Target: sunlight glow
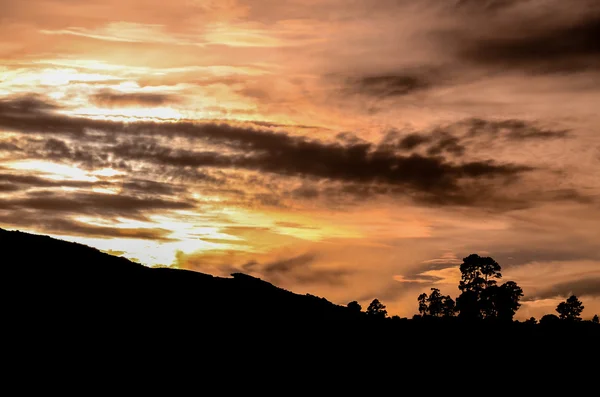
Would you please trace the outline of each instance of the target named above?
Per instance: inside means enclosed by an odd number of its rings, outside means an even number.
[[[16,170],[31,171],[42,173],[46,178],[56,180],[72,180],[94,182],[99,180],[96,176],[91,176],[86,172],[74,166],[60,164],[39,160],[20,160],[4,163],[4,165],[8,168]]]
[[[64,113],[73,115],[74,116],[83,116],[92,119],[99,119],[130,122],[139,121],[177,121],[182,119],[182,114],[176,110],[168,107],[144,108],[125,108],[111,109],[92,107],[87,107],[85,108],[79,108]]]
[[[126,173],[110,168],[105,168],[97,170],[96,170],[90,173],[93,175],[98,176],[109,177],[113,177],[119,175],[123,175]]]

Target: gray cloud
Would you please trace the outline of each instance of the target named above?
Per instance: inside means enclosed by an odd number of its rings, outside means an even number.
[[[50,191],[35,195],[31,194],[23,197],[0,198],[0,210],[14,211],[23,210],[48,211],[55,213],[99,215],[104,216],[123,216],[131,218],[145,218],[145,214],[160,210],[194,209],[194,203],[183,201],[171,201],[158,198],[143,198],[132,196],[92,193],[82,193],[62,194]]]
[[[392,134],[379,144],[358,140],[323,141],[290,135],[284,131],[235,126],[224,124],[183,122],[166,124],[147,122],[123,123],[105,120],[92,120],[49,113],[43,105],[15,106],[5,99],[0,105],[0,125],[24,132],[35,131],[51,135],[42,148],[42,155],[51,158],[65,158],[88,167],[106,166],[128,169],[130,161],[164,167],[180,174],[195,173],[206,182],[219,183],[199,169],[242,169],[268,173],[282,177],[296,177],[311,180],[327,180],[341,182],[346,193],[402,194],[416,201],[430,205],[477,205],[512,208],[521,207],[526,204],[495,197],[495,186],[514,182],[523,174],[533,171],[532,167],[516,164],[502,164],[492,160],[452,161],[451,156],[465,158],[467,148],[462,140],[485,133],[490,136],[504,136],[511,140],[552,138],[563,136],[567,132],[544,130],[519,120],[489,121],[478,119],[469,120],[447,128],[439,128],[428,134],[416,133],[404,137]],[[162,145],[160,139],[176,137],[203,141],[215,147],[205,150],[191,150]],[[77,147],[60,141],[53,136],[67,134],[73,142],[86,142],[90,130],[99,131],[113,138],[102,144],[95,135],[92,140],[96,146]],[[257,201],[279,206],[277,196],[258,192]],[[424,153],[399,153],[398,150],[419,149],[422,145],[427,149]],[[296,195],[315,194],[315,188],[295,191]],[[469,130],[466,134],[454,134],[453,129]],[[27,109],[20,113],[5,111],[12,108]]]
[[[87,224],[69,219],[54,217],[51,215],[43,215],[37,212],[19,210],[17,211],[4,214],[0,210],[0,222],[18,227],[30,228],[34,227],[41,232],[46,233],[53,233],[61,235],[80,236],[99,238],[126,238],[148,240],[160,242],[175,241],[167,236],[172,232],[161,228],[122,228],[107,226],[102,226]]]
[[[124,93],[108,90],[103,90],[90,96],[90,101],[97,106],[113,108],[111,107],[136,106],[157,106],[178,103],[180,99],[173,95],[156,93]]]
[[[22,149],[14,143],[3,141],[1,142],[0,143],[0,152],[3,151],[11,152],[16,151],[22,151]]]
[[[258,272],[263,275],[268,280],[274,282],[291,281],[295,284],[317,284],[338,285],[344,283],[344,277],[349,274],[349,270],[337,269],[326,269],[313,266],[317,256],[313,253],[307,253],[293,257],[266,263],[264,265],[254,262],[245,265],[245,269]]]
[[[552,23],[533,20],[529,21],[518,18],[513,18],[513,24],[500,26],[497,32],[483,32],[478,36],[454,37],[455,43],[461,43],[459,54],[465,60],[473,63],[496,68],[506,68],[524,70],[535,73],[572,72],[587,70],[593,70],[597,71],[600,66],[600,45],[597,39],[600,34],[600,16],[597,12],[592,11],[577,20]]]
[[[405,74],[390,74],[367,76],[348,80],[348,85],[356,92],[367,95],[381,97],[390,97],[403,96],[407,95],[430,88],[432,84],[424,75],[412,74],[407,73]]]
[[[467,128],[467,137],[473,137],[485,135],[490,135],[514,141],[537,140],[564,138],[568,136],[569,130],[551,130],[538,127],[531,123],[520,120],[511,119],[507,120],[486,120],[478,118],[474,118],[457,123],[457,126]]]
[[[584,296],[589,296],[600,297],[600,278],[596,277],[580,279],[556,284],[533,295],[524,298],[525,301],[533,301],[543,299],[562,297],[567,297],[574,294],[579,297]]]

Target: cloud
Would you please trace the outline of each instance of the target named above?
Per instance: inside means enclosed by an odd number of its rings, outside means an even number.
[[[107,90],[104,90],[90,96],[90,102],[98,106],[113,108],[132,106],[145,106],[154,107],[174,104],[178,102],[178,98],[172,95],[156,93],[125,93]]]
[[[530,0],[457,0],[456,3],[456,8],[460,10],[474,11],[495,12],[504,9],[509,8],[517,4],[522,4]]]
[[[165,195],[172,196],[183,193],[187,190],[185,186],[177,185],[173,183],[162,182],[150,180],[136,179],[129,179],[120,185],[123,190],[127,192],[148,194],[151,195]]]
[[[31,187],[38,188],[67,187],[82,188],[90,188],[95,186],[100,187],[104,184],[95,182],[71,180],[58,180],[39,177],[34,175],[18,174],[0,173],[0,179],[7,185],[15,186],[14,190],[26,189]]]
[[[427,89],[431,87],[431,82],[424,75],[412,74],[407,73],[405,74],[391,74],[368,76],[357,78],[349,79],[348,84],[352,89],[359,93],[371,96],[384,97],[388,97],[403,96]]]
[[[531,296],[527,296],[523,299],[526,301],[534,301],[543,299],[568,297],[573,294],[580,297],[583,296],[589,296],[600,297],[600,277],[595,277],[589,278],[587,278],[574,280],[555,284],[548,288],[544,289],[537,293]]]
[[[170,242],[175,240],[168,237],[171,231],[161,228],[139,228],[123,227],[103,226],[88,224],[68,219],[54,217],[46,215],[34,214],[30,212],[17,211],[16,213],[4,214],[0,210],[0,222],[19,227],[31,228],[34,227],[42,233],[52,233],[60,235],[75,236],[81,236],[99,238],[135,239],[146,240],[150,240],[158,242]]]
[[[1,143],[0,141],[0,152],[5,151],[9,152],[18,151],[22,151],[22,149],[14,143],[2,141]]]
[[[318,229],[315,227],[306,225],[294,222],[290,222],[280,221],[279,222],[275,222],[275,225],[279,227],[297,229]]]
[[[597,71],[600,66],[600,45],[597,39],[600,34],[600,15],[593,11],[577,19],[550,23],[513,17],[512,24],[499,27],[497,31],[489,33],[484,32],[477,36],[455,38],[457,43],[461,43],[459,53],[464,60],[477,64],[497,68],[508,68],[537,73],[574,72],[589,70]]]
[[[39,113],[45,113],[54,110],[59,109],[60,107],[41,96],[34,94],[28,94],[24,95],[21,95],[5,97],[0,98],[0,114],[12,115],[10,114],[19,115],[28,115],[33,116]]]
[[[31,194],[23,197],[0,198],[0,210],[16,211],[21,210],[47,211],[54,213],[99,215],[108,217],[113,216],[121,216],[129,218],[145,218],[146,214],[157,211],[191,209],[195,207],[192,202],[163,200],[159,198],[143,198],[131,196],[95,193],[81,193],[63,194],[50,191],[35,195]]]
[[[270,275],[285,274],[293,271],[298,268],[309,265],[315,260],[315,254],[303,254],[298,256],[268,263],[262,266],[262,270],[265,274]]]
[[[295,284],[319,284],[336,285],[343,284],[344,279],[350,272],[344,269],[328,269],[311,266],[315,262],[317,255],[313,253],[306,253],[296,256],[277,260],[263,264],[255,262],[250,262],[252,266],[245,265],[246,269],[263,275],[268,280],[272,282],[288,282],[292,281]]]
[[[277,128],[273,129],[212,123],[177,122],[173,123],[136,122],[124,123],[115,121],[86,119],[39,111],[44,106],[34,106],[21,113],[4,113],[0,105],[0,124],[18,131],[34,131],[52,136],[67,134],[71,140],[84,142],[89,139],[98,147],[82,147],[73,150],[58,141],[48,141],[44,147],[46,156],[62,158],[67,155],[74,162],[88,166],[125,167],[132,161],[183,173],[198,173],[199,169],[231,169],[264,172],[282,177],[300,178],[311,181],[326,180],[347,184],[341,187],[348,193],[359,192],[363,195],[372,192],[401,194],[416,201],[432,205],[470,205],[500,208],[511,208],[527,206],[521,199],[518,204],[508,197],[497,197],[496,188],[514,182],[527,173],[534,171],[534,167],[485,159],[467,160],[468,149],[463,139],[501,136],[516,141],[564,136],[567,132],[540,129],[532,124],[517,120],[486,121],[479,119],[471,119],[445,127],[438,128],[429,133],[415,133],[403,137],[397,134],[390,134],[380,143],[343,139],[324,141],[290,134]],[[190,141],[203,141],[202,150],[184,149],[181,145],[163,144],[168,139],[171,143],[174,138]],[[256,200],[273,205],[280,205],[277,197],[270,193],[255,193]],[[397,151],[408,148],[419,149],[422,145],[428,149],[424,152],[402,153]],[[98,136],[98,132],[106,136],[104,146]],[[315,192],[313,187],[295,194]],[[451,157],[461,156],[462,161],[452,161]],[[5,108],[14,106],[4,100]]]
[[[504,120],[486,120],[478,118],[473,118],[457,123],[457,126],[462,126],[468,130],[466,137],[473,137],[485,135],[491,135],[495,137],[499,137],[514,141],[537,140],[564,138],[568,136],[569,130],[553,130],[541,128],[532,123],[521,120],[512,119]]]

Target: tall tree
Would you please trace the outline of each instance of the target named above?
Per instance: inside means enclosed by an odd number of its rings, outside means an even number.
[[[466,290],[461,293],[456,302],[459,313],[459,317],[463,319],[472,320],[479,319],[482,317],[479,300],[479,293],[471,290]]]
[[[425,293],[420,294],[417,299],[419,304],[419,311],[422,316],[426,316],[428,315],[436,317],[445,316],[453,316],[456,312],[456,308],[454,300],[449,296],[443,296],[438,288],[431,288],[431,293],[428,295]]]
[[[596,313],[592,319],[592,323],[599,324],[600,324],[600,320],[598,315]]]
[[[387,317],[387,313],[386,306],[381,303],[378,299],[374,299],[369,305],[366,311],[366,314],[374,318],[379,318],[383,319]]]
[[[431,288],[431,292],[428,298],[429,310],[429,314],[433,316],[438,317],[442,314],[443,304],[443,300],[445,297],[441,295],[439,288]]]
[[[581,319],[580,315],[584,308],[582,304],[575,295],[571,295],[566,301],[562,302],[557,306],[556,310],[559,314],[559,318],[563,320],[580,321]]]
[[[520,306],[519,300],[524,295],[522,290],[514,281],[509,281],[499,287],[496,281],[502,278],[501,267],[492,257],[481,257],[475,253],[464,258],[460,267],[461,277],[459,288],[462,292],[456,302],[460,317],[470,319],[493,318],[511,321]]]
[[[426,293],[423,293],[418,296],[417,301],[418,299],[418,307],[419,313],[423,316],[430,314],[429,313],[429,309],[428,305],[427,300],[428,297]]]
[[[449,296],[445,296],[443,300],[442,307],[442,313],[444,317],[452,317],[456,315],[457,310],[455,301]]]
[[[489,286],[497,284],[496,283],[495,279],[499,279],[502,277],[500,265],[495,260],[490,257],[481,257],[476,254],[472,254],[467,257],[463,258],[463,262],[460,266],[461,276],[461,280],[459,284],[459,289],[462,291],[471,291],[480,292]]]
[[[508,281],[500,286],[494,285],[491,286],[482,291],[481,296],[481,307],[484,318],[493,318],[508,321],[512,321],[515,313],[521,305],[519,304],[520,298],[524,295],[522,290],[514,281]]]

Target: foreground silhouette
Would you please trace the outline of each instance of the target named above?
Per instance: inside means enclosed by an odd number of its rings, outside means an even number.
[[[260,357],[278,361],[310,362],[314,365],[361,365],[371,360],[381,362],[396,357],[416,368],[433,360],[445,363],[471,362],[479,355],[473,349],[489,344],[495,350],[509,352],[539,363],[552,362],[560,357],[596,354],[591,348],[597,344],[600,326],[591,321],[539,321],[516,322],[511,320],[521,292],[508,281],[507,293],[495,290],[494,294],[485,294],[485,288],[504,288],[488,281],[497,273],[493,265],[485,268],[483,284],[480,275],[472,266],[469,271],[471,284],[465,282],[463,290],[478,293],[478,300],[469,301],[466,311],[474,315],[457,316],[454,301],[439,294],[439,289],[419,297],[419,310],[424,315],[409,319],[396,316],[389,318],[384,305],[376,298],[364,313],[356,300],[345,306],[336,305],[319,296],[295,294],[253,277],[238,273],[229,278],[217,277],[190,271],[164,268],[149,268],[119,257],[109,255],[92,248],[47,237],[0,229],[3,280],[9,296],[3,319],[14,347],[18,346],[20,357],[27,352],[43,357],[76,355],[84,363],[92,357],[126,352],[131,357],[186,357],[218,363],[235,361],[236,365],[251,365]]]

